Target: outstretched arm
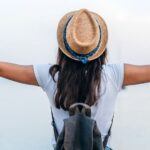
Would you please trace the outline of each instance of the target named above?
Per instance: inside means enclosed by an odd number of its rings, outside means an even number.
[[[125,68],[124,79],[123,85],[130,85],[137,84],[146,83],[150,82],[150,65],[139,65],[125,64]]]
[[[4,62],[0,62],[0,77],[2,77],[18,82],[26,84],[35,85],[39,86],[38,85],[38,84],[34,74],[33,67],[32,65],[20,65],[12,63]]]

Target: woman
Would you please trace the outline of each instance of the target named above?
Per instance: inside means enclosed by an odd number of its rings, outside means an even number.
[[[124,86],[143,83],[150,82],[150,65],[135,65],[122,63],[112,64],[106,64],[107,51],[106,44],[107,44],[108,36],[107,27],[102,17],[99,15],[86,9],[82,9],[74,11],[68,13],[62,17],[58,25],[57,32],[57,38],[59,47],[58,50],[57,64],[50,64],[24,65],[15,64],[6,62],[0,62],[0,76],[14,81],[27,84],[40,86],[46,93],[50,101],[52,108],[57,128],[59,133],[61,132],[63,125],[63,119],[68,117],[68,110],[70,105],[76,102],[82,102],[87,104],[91,106],[92,113],[92,117],[97,121],[97,124],[101,132],[103,141],[109,130],[114,111],[115,101],[117,95],[122,88]],[[106,149],[111,149],[108,141]],[[55,139],[50,140],[55,144]]]

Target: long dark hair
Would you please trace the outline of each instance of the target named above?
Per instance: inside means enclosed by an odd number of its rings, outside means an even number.
[[[55,82],[56,82],[54,77],[57,72],[58,72],[57,88],[55,92],[57,91],[57,93],[55,93],[55,99],[54,97],[55,102],[55,106],[58,108],[63,108],[64,110],[68,110],[70,105],[76,102],[83,102],[91,106],[92,105],[96,103],[100,96],[99,92],[100,90],[101,77],[102,65],[106,63],[107,49],[105,49],[105,50],[101,56],[91,61],[86,64],[82,64],[82,62],[74,60],[68,57],[58,48],[57,61],[57,63],[50,67],[49,72]]]

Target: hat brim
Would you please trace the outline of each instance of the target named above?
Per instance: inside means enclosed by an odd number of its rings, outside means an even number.
[[[93,60],[97,58],[101,55],[102,55],[105,50],[108,39],[108,32],[107,27],[105,22],[101,16],[95,13],[90,11],[96,18],[101,28],[101,40],[99,48],[93,55],[88,58],[89,61]],[[77,12],[78,11],[72,11],[68,13],[62,17],[58,24],[57,31],[57,39],[59,47],[65,55],[66,55],[70,58],[75,60],[79,60],[73,56],[66,50],[63,39],[63,34],[65,26],[69,18]]]

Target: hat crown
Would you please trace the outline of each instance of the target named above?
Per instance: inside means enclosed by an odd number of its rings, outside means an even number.
[[[71,48],[76,52],[80,54],[86,54],[88,53],[97,46],[99,39],[100,36],[98,22],[97,22],[95,17],[86,9],[82,9],[78,11],[77,11],[73,16],[68,24],[66,34],[67,41]]]
[[[57,38],[59,47],[62,52],[66,55],[72,59],[76,60],[81,61],[84,63],[88,63],[87,62],[95,59],[101,55],[105,50],[108,38],[108,33],[106,24],[102,17],[98,14],[94,12],[88,10],[84,8],[84,9],[77,10],[69,12],[63,16],[59,22],[57,30]]]

